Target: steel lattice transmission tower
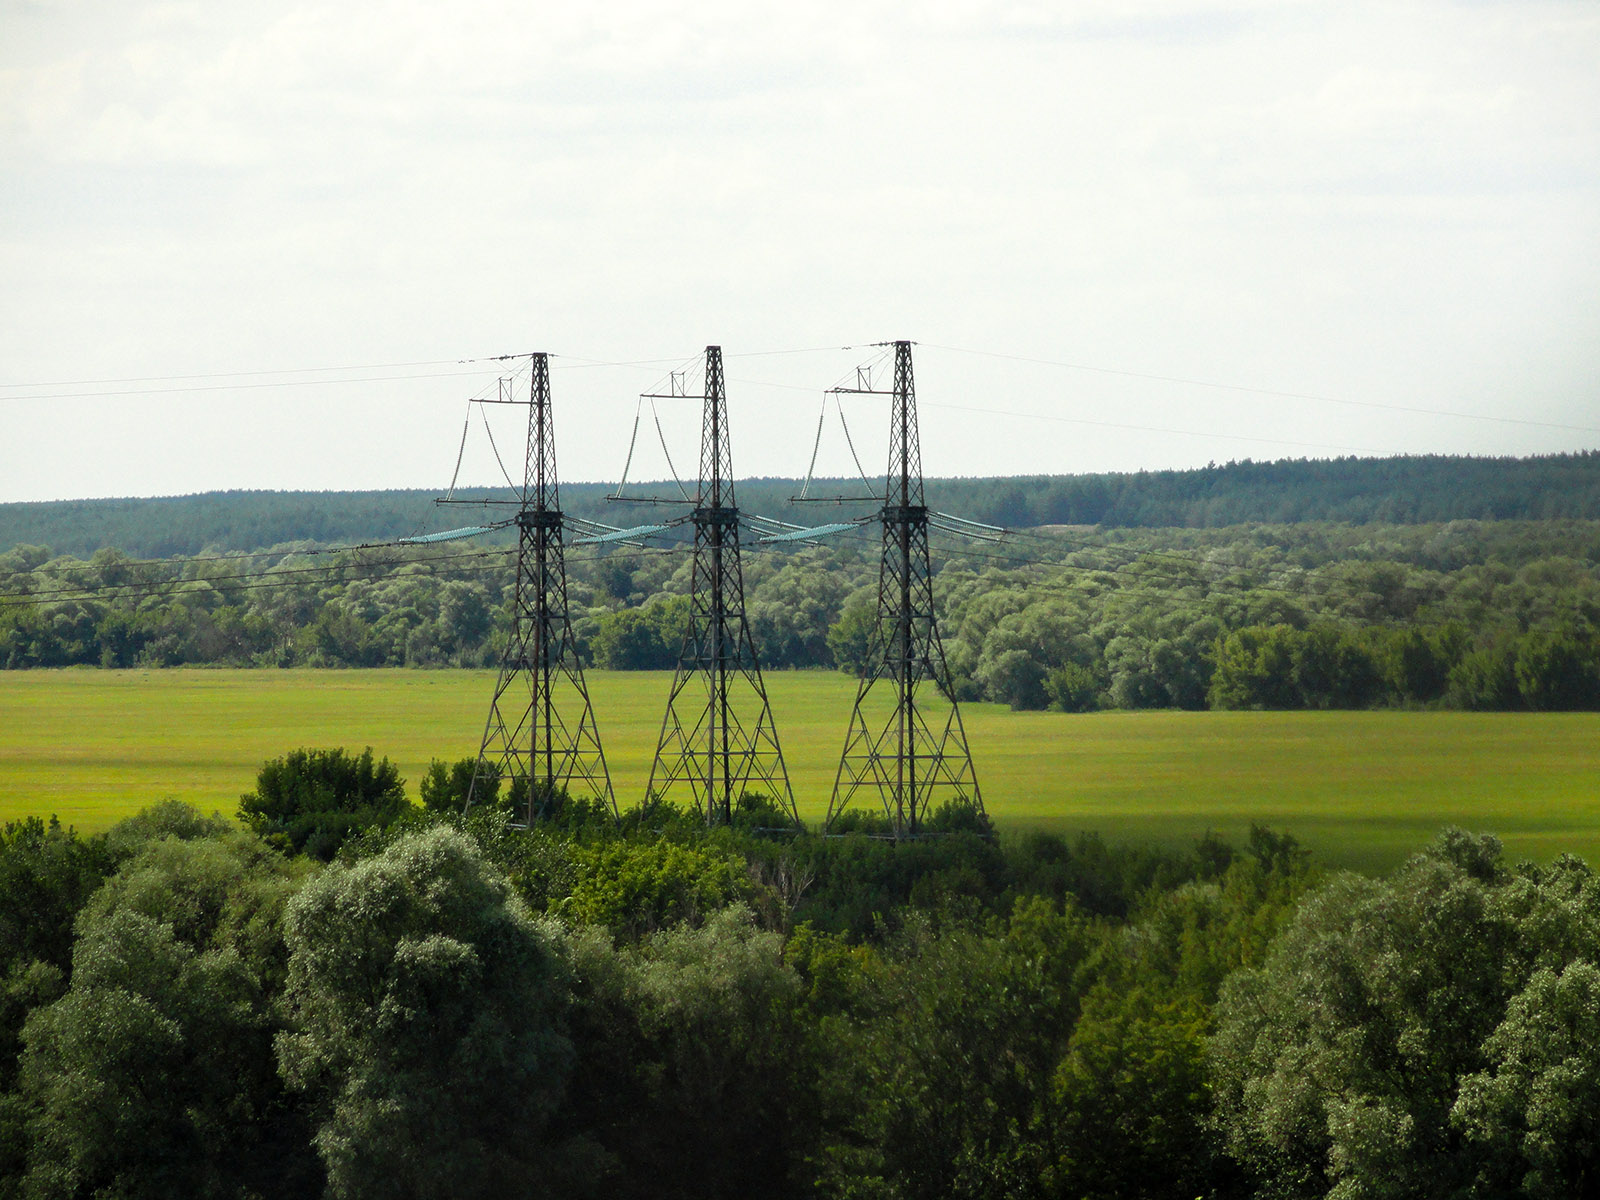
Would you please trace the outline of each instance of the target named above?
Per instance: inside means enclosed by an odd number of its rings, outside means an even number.
[[[721,348],[706,347],[703,422],[698,491],[692,515],[694,536],[689,625],[679,658],[650,775],[647,796],[664,796],[686,784],[707,824],[728,823],[742,794],[760,792],[779,804],[798,826],[798,815],[744,606],[739,539],[739,511],[735,504]]]
[[[890,454],[881,519],[883,536],[876,618],[829,809],[828,825],[865,789],[877,793],[897,839],[918,836],[931,803],[964,796],[982,811],[981,796],[937,626],[929,550],[929,512],[925,505],[910,342],[896,341],[892,397]]]
[[[467,802],[470,807],[488,778],[527,787],[525,818],[530,825],[561,788],[573,795],[602,800],[615,816],[616,803],[568,613],[568,601],[547,354],[532,354],[525,479],[516,520],[519,539],[510,631]]]

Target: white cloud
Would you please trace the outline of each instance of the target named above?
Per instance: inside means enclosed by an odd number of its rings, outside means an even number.
[[[389,0],[339,5],[93,4],[22,9],[0,40],[0,354],[9,382],[442,357],[530,346],[622,358],[694,352],[709,339],[756,348],[899,336],[1163,374],[1489,411],[1576,413],[1592,407],[1599,364],[1600,20],[1589,3],[1144,2],[759,5],[429,3]],[[320,406],[270,392],[210,399],[261,430],[248,444],[193,428],[191,452],[137,454],[139,422],[55,462],[0,450],[0,488],[15,496],[297,480],[411,482],[431,458],[430,430],[460,418],[422,383],[378,460],[353,465],[335,448],[360,441],[396,390],[348,388]],[[1527,449],[1506,427],[1386,420],[1381,413],[1223,400],[1219,392],[933,357],[949,375],[923,391],[1157,425],[1307,443],[1400,450]],[[928,458],[955,472],[1149,466],[1274,451],[1237,442],[997,421],[966,429],[953,420]],[[610,474],[611,424],[631,414],[632,374],[583,396],[595,428],[563,418],[563,453],[588,474]],[[737,421],[742,471],[788,471],[793,399],[775,390]],[[325,433],[274,445],[262,401]],[[165,401],[126,401],[159,419]]]

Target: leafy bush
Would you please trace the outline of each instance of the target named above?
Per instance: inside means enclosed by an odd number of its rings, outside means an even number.
[[[1043,688],[1053,710],[1071,713],[1091,712],[1101,707],[1100,698],[1105,686],[1098,674],[1091,668],[1075,663],[1068,663],[1047,673],[1043,682]]]
[[[331,859],[346,838],[369,827],[388,824],[410,808],[398,770],[387,758],[375,762],[370,746],[356,757],[341,749],[299,749],[263,765],[258,775],[256,791],[242,795],[238,811],[243,822],[268,840],[288,850],[324,860]]]
[[[669,669],[676,665],[689,619],[689,599],[685,596],[666,596],[640,607],[608,613],[601,617],[592,644],[596,664],[607,669],[632,670]]]
[[[476,757],[466,757],[451,763],[433,758],[419,788],[419,794],[423,807],[430,812],[459,811],[464,808],[471,790],[478,761]],[[480,802],[492,806],[497,799],[500,779],[490,776],[479,783],[480,794],[477,798]]]
[[[620,934],[634,937],[678,923],[698,923],[733,902],[755,900],[757,891],[740,857],[708,846],[687,845],[665,840],[647,842],[614,841],[581,850],[576,857],[581,874],[560,912],[574,921],[605,926]]]

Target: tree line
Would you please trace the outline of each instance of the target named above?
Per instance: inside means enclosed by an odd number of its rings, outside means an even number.
[[[1210,835],[1171,850],[1033,833],[1002,839],[960,802],[936,814],[934,837],[894,846],[867,817],[843,837],[774,836],[765,800],[747,795],[732,827],[713,830],[659,803],[612,818],[564,796],[532,831],[512,829],[492,805],[460,813],[459,764],[434,762],[415,807],[391,764],[370,753],[304,749],[264,765],[235,822],[166,802],[94,838],[32,818],[0,831],[0,1196],[665,1197],[823,1196],[916,1198],[1543,1197],[1593,1195],[1600,1162],[1600,880],[1575,857],[1544,865],[1509,862],[1494,838],[1449,831],[1385,879],[1320,871],[1290,836],[1256,828],[1242,847]]]
[[[1352,708],[1396,706],[1550,710],[1600,707],[1600,521],[1550,521],[1378,526],[1322,523],[1201,530],[1103,530],[1028,534],[997,544],[946,538],[936,548],[941,629],[958,695],[1020,708]],[[266,667],[491,666],[497,662],[513,580],[510,552],[471,549],[469,544],[352,551],[291,544],[261,555],[142,560],[104,549],[83,560],[24,545],[0,554],[0,667],[229,665]],[[746,610],[766,667],[861,669],[868,660],[876,613],[878,548],[870,525],[831,544],[797,549],[752,549],[745,554]],[[676,663],[688,617],[689,555],[684,547],[641,551],[625,548],[569,552],[569,601],[579,653],[589,665],[609,669],[668,669]]]
[[[1217,528],[1235,525],[1329,521],[1352,524],[1417,524],[1467,520],[1600,519],[1600,452],[1518,458],[1443,456],[1234,461],[1198,469],[1045,476],[929,479],[926,488],[931,507],[1013,529],[1052,525]],[[453,523],[468,524],[485,518],[471,506],[440,510],[430,489],[318,492],[231,491],[144,499],[100,499],[0,504],[0,546],[40,543],[82,558],[111,547],[141,558],[259,550],[287,543],[351,544],[386,541]],[[817,506],[791,503],[804,481],[778,478],[739,480],[736,492],[744,509],[809,525]],[[561,486],[563,507],[577,517],[625,525],[634,523],[621,506],[605,502],[612,484],[571,483]],[[860,480],[812,480],[812,495],[860,495]],[[675,483],[631,484],[633,495],[678,495]],[[455,497],[509,496],[509,489],[463,489]]]

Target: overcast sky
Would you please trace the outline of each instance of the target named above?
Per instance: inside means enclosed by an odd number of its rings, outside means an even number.
[[[930,476],[1149,469],[1237,459],[1411,453],[1523,454],[1600,447],[1600,5],[1593,0],[1460,3],[1344,0],[839,3],[280,3],[0,0],[0,500],[175,494],[221,488],[443,487],[455,466],[469,396],[492,393],[504,364],[459,361],[534,350],[550,351],[563,478],[616,479],[643,391],[712,342],[724,346],[736,474],[795,475],[806,471],[824,393],[891,338],[914,339],[925,465]],[[887,407],[869,397],[844,404],[868,470],[882,471]],[[692,403],[666,401],[658,414],[678,470],[692,472],[700,419]],[[817,470],[846,472],[849,452],[830,408]],[[480,425],[464,452],[464,479],[499,478]],[[488,409],[507,465],[521,472],[515,412]],[[647,406],[633,476],[664,473]]]

